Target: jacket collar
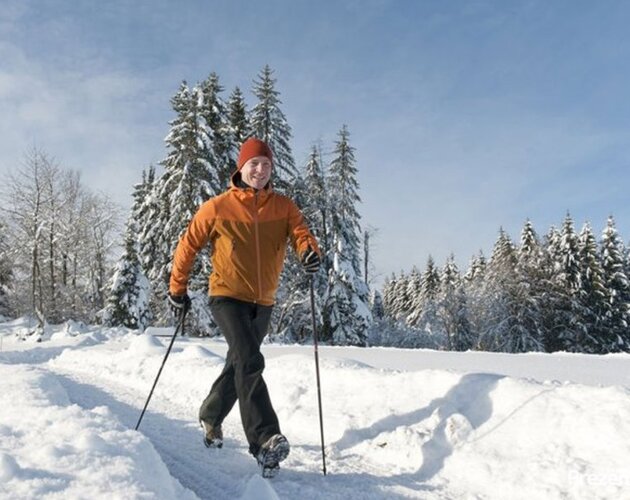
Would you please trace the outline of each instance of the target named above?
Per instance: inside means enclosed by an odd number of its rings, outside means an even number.
[[[232,174],[229,191],[235,193],[240,198],[244,199],[252,197],[257,193],[259,200],[265,200],[272,192],[271,181],[269,181],[263,189],[257,190],[242,181],[240,171],[237,171]]]

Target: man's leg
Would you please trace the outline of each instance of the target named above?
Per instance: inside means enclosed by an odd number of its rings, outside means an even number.
[[[212,305],[213,316],[229,345],[234,377],[234,386],[239,402],[242,422],[250,447],[250,453],[256,454],[261,444],[271,436],[280,432],[277,417],[271,403],[266,385],[262,376],[265,364],[264,359],[260,351],[260,345],[269,325],[272,307],[253,304],[232,299],[226,299]]]
[[[208,395],[201,405],[199,412],[199,419],[209,424],[214,427],[221,425],[223,421],[229,413],[237,400],[236,389],[234,383],[234,367],[231,360],[230,350],[228,350],[225,365],[220,375],[214,382]]]
[[[237,398],[236,390],[234,384],[234,367],[232,362],[231,349],[228,348],[224,367],[220,375],[214,382],[208,395],[202,403],[199,412],[199,419],[214,427],[220,426],[233,407],[236,402]],[[211,311],[216,323],[216,317],[219,313],[220,304],[227,299],[224,297],[210,297],[210,303]]]

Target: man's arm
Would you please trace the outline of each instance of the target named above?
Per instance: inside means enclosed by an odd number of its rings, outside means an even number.
[[[185,233],[180,239],[174,254],[169,287],[169,293],[174,296],[181,296],[186,294],[188,278],[196,256],[200,250],[204,247],[208,240],[216,217],[216,212],[214,202],[211,199],[201,206],[191,221]]]

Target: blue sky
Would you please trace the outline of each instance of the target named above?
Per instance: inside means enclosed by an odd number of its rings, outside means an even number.
[[[266,63],[274,69],[285,113],[293,129],[293,149],[297,164],[303,164],[314,141],[330,150],[338,130],[347,123],[357,153],[363,223],[377,229],[373,252],[377,270],[382,276],[420,265],[432,254],[440,265],[452,251],[461,267],[480,249],[488,256],[501,225],[516,239],[527,217],[541,234],[571,211],[578,228],[588,219],[598,233],[611,213],[624,240],[630,238],[630,205],[627,201],[630,182],[630,36],[630,3],[618,1],[405,1],[399,0],[333,1],[121,1],[0,1],[0,175],[18,166],[26,149],[37,144],[65,167],[80,170],[85,184],[128,206],[131,187],[146,166],[165,158],[164,140],[172,114],[169,100],[183,79],[193,84],[216,71],[228,93],[238,84],[251,104],[251,82]]]

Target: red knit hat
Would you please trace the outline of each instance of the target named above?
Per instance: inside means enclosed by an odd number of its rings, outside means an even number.
[[[269,146],[264,142],[256,138],[251,137],[242,144],[237,161],[237,169],[240,170],[245,163],[252,158],[259,156],[265,156],[271,160],[273,160],[273,154]]]

